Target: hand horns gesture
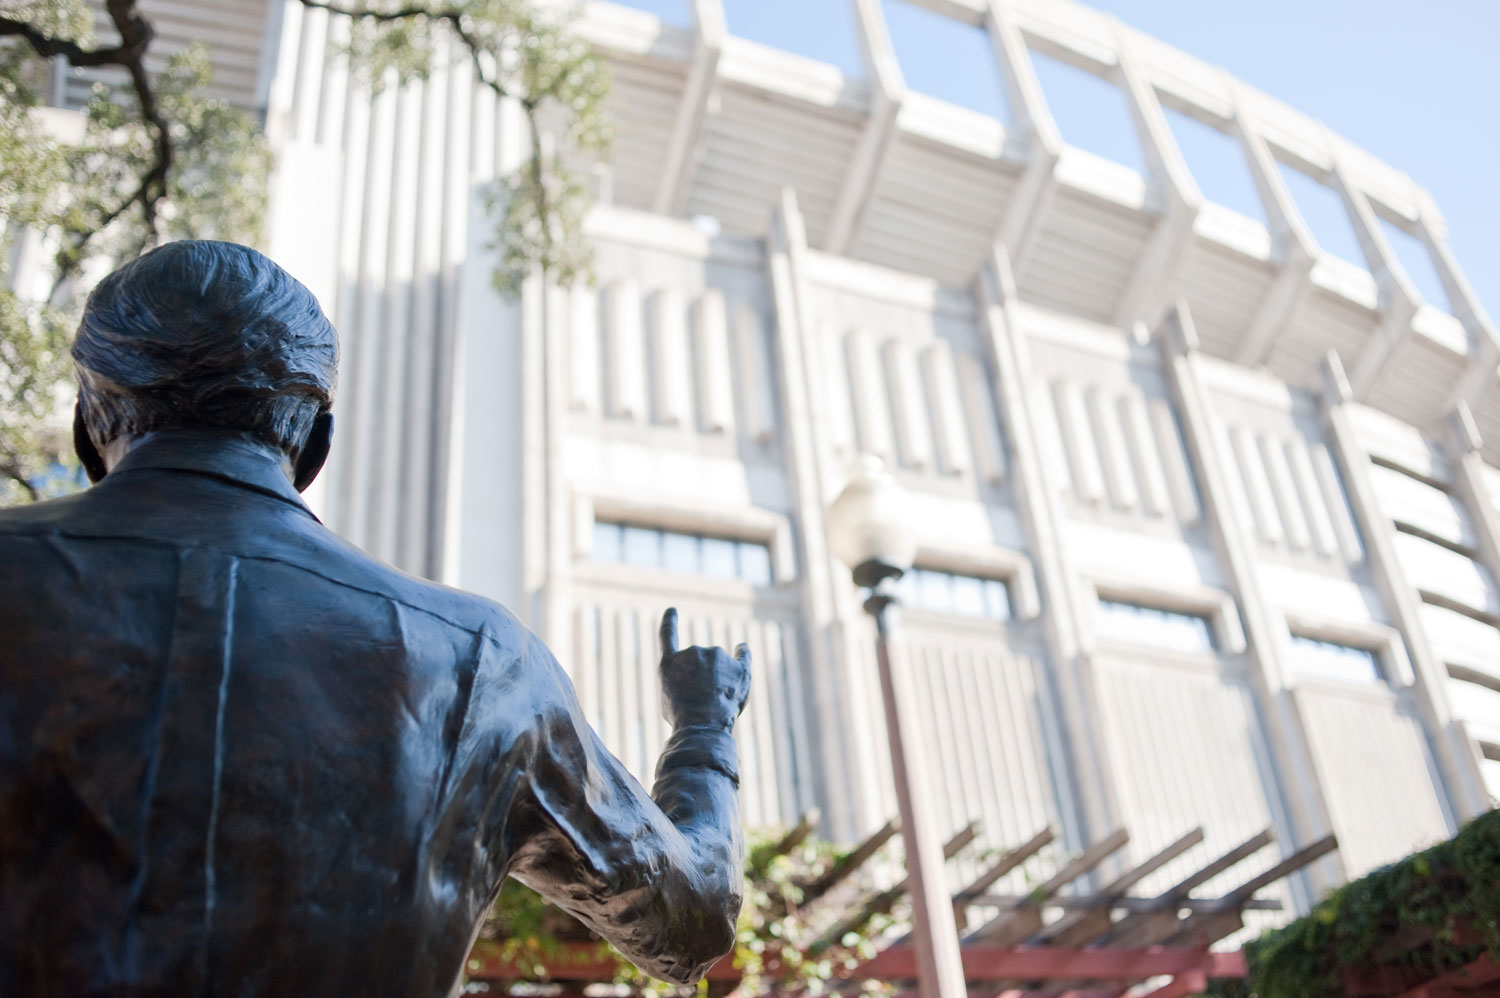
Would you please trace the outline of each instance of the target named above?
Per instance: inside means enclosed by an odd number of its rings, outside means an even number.
[[[733,658],[721,648],[693,646],[679,649],[678,615],[675,608],[669,608],[663,616],[660,629],[662,651],[661,676],[664,716],[675,727],[690,725],[708,725],[731,727],[746,703],[749,689],[751,656],[747,643],[738,644]]]

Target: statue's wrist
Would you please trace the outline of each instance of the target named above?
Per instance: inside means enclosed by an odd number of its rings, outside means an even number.
[[[658,761],[658,774],[685,767],[701,768],[717,771],[738,785],[738,752],[729,726],[717,724],[679,725],[675,729]]]
[[[696,709],[692,711],[676,713],[673,718],[673,732],[693,729],[716,730],[732,733],[738,714],[725,709],[721,710],[710,707],[705,709]]]

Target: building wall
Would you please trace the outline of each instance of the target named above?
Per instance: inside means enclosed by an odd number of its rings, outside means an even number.
[[[740,732],[746,821],[784,826],[818,806],[826,834],[850,842],[895,815],[870,629],[846,570],[828,553],[823,518],[858,452],[878,453],[912,494],[921,545],[905,636],[941,833],[979,820],[984,845],[1014,847],[1050,824],[1070,850],[1128,828],[1127,862],[1140,862],[1198,826],[1215,856],[1270,827],[1284,855],[1332,831],[1342,847],[1283,895],[1289,902],[1447,836],[1500,790],[1499,442],[1495,336],[1441,248],[1441,219],[1410,181],[1218,72],[1073,5],[975,4],[970,14],[993,36],[1022,123],[1008,127],[903,91],[877,17],[860,6],[870,80],[725,38],[707,2],[688,31],[611,4],[590,4],[580,28],[613,60],[622,133],[589,226],[598,254],[596,287],[560,289],[535,278],[515,304],[492,293],[480,189],[525,154],[517,117],[452,60],[426,80],[371,96],[335,58],[337,21],[286,3],[268,115],[281,144],[270,251],[314,287],[345,337],[336,455],[317,500],[330,525],[381,558],[508,602],[556,649],[606,740],[644,780],[666,733],[657,708],[655,624],[666,605],[679,606],[690,641],[752,645],[757,683]],[[1066,54],[1124,88],[1147,150],[1147,177],[1060,145],[1023,56],[1027,49]],[[1191,111],[1242,145],[1268,207],[1265,225],[1203,201],[1159,121],[1163,105]],[[1368,273],[1320,254],[1279,182],[1272,159],[1315,172],[1345,199],[1372,255]],[[1457,303],[1447,313],[1414,299],[1372,222],[1378,211],[1428,238]],[[1368,674],[1318,671],[1329,645],[1367,651]],[[971,612],[976,579],[1003,582],[1009,611]],[[1194,859],[1169,863],[1140,889],[1168,887]],[[1257,871],[1245,864],[1207,887],[1226,890]],[[926,583],[951,594],[946,610],[922,595]],[[978,870],[955,863],[953,887]]]
[[[159,72],[171,57],[194,43],[206,46],[214,74],[206,94],[246,108],[264,108],[274,63],[274,41],[278,35],[282,4],[275,0],[197,0],[190,4],[175,3],[170,0],[140,0],[138,9],[156,30],[145,64],[149,72]],[[128,87],[128,77],[120,67],[69,67],[59,61],[54,77],[53,104],[73,108],[84,108],[95,86]],[[105,8],[105,0],[87,0],[94,16],[94,41],[100,48],[119,43],[119,34]]]

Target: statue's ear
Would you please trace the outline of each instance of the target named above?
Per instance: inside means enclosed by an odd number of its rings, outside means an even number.
[[[81,401],[75,404],[75,412],[73,424],[73,441],[75,451],[91,483],[99,483],[107,474],[107,469],[103,460],[89,434],[84,418]]]
[[[324,464],[330,451],[333,428],[333,417],[331,412],[323,411],[317,415],[305,441],[296,463],[293,482],[298,492],[305,491],[314,481]]]

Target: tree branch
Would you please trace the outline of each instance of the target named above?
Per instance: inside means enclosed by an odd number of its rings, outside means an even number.
[[[144,65],[144,57],[154,37],[154,28],[138,11],[137,0],[107,0],[106,9],[120,35],[120,44],[108,48],[86,49],[71,40],[53,38],[39,31],[27,21],[8,16],[0,17],[0,36],[17,36],[26,41],[37,54],[45,58],[62,56],[74,67],[119,66],[127,72],[141,109],[142,118],[155,132],[153,164],[130,195],[87,230],[70,232],[70,244],[59,256],[60,282],[81,258],[84,247],[99,233],[123,215],[134,205],[140,205],[150,240],[155,240],[157,205],[167,192],[167,182],[173,159],[173,147],[169,124],[160,112],[150,77]]]
[[[538,198],[537,215],[543,241],[545,259],[550,259],[554,244],[550,206],[545,183],[544,148],[534,99],[522,102],[529,130],[532,147],[532,155],[529,167]]]
[[[484,46],[463,24],[464,11],[454,7],[432,7],[426,4],[418,3],[386,11],[373,10],[362,7],[351,7],[328,0],[299,0],[305,8],[323,10],[333,14],[356,19],[390,22],[419,16],[448,23],[454,33],[468,49],[478,80],[502,98],[512,96],[503,83],[489,74],[483,61]]]
[[[91,239],[139,204],[150,243],[156,240],[157,206],[167,193],[174,152],[170,126],[160,111],[144,58],[154,37],[154,29],[138,10],[138,0],[106,0],[105,7],[122,39],[117,46],[88,49],[71,40],[50,37],[10,11],[24,9],[4,0],[0,0],[0,36],[18,36],[43,58],[62,57],[75,67],[119,66],[127,72],[144,121],[154,132],[154,163],[127,197],[88,229],[69,232],[70,244],[59,255],[60,282],[73,270]],[[388,22],[420,17],[447,23],[468,51],[478,80],[502,99],[516,96],[486,64],[485,54],[489,51],[465,22],[466,12],[456,5],[433,6],[420,1],[383,11],[334,0],[300,0],[303,6],[354,19]],[[533,180],[538,187],[542,219],[547,215],[547,195],[541,184],[543,166],[537,132],[538,95],[531,95],[520,102],[533,138]],[[549,246],[552,240],[550,231],[543,236]]]
[[[144,54],[154,36],[154,29],[139,13],[136,0],[107,0],[106,7],[122,38],[122,43],[132,47],[138,54],[125,64],[141,107],[142,115],[156,131],[155,163],[141,183],[137,199],[141,205],[145,223],[153,240],[156,234],[156,204],[167,192],[167,178],[173,159],[173,147],[169,124],[161,114],[149,76],[144,66]]]
[[[25,475],[19,465],[11,461],[0,462],[0,475],[11,480],[20,486],[26,491],[33,502],[41,498],[40,492]]]
[[[322,0],[301,0],[304,7],[323,10],[342,16],[380,21],[393,21],[418,16],[426,16],[434,18],[444,18],[451,15],[456,17],[458,13],[454,8],[444,8],[434,9],[425,4],[418,3],[387,11],[372,10],[361,7],[348,7],[335,3]]]
[[[16,36],[25,40],[40,57],[47,58],[62,56],[67,58],[70,64],[77,67],[93,67],[109,65],[125,65],[130,59],[139,57],[143,52],[135,52],[128,43],[102,49],[86,49],[70,40],[52,38],[37,30],[28,22],[8,16],[0,16],[0,36]]]

